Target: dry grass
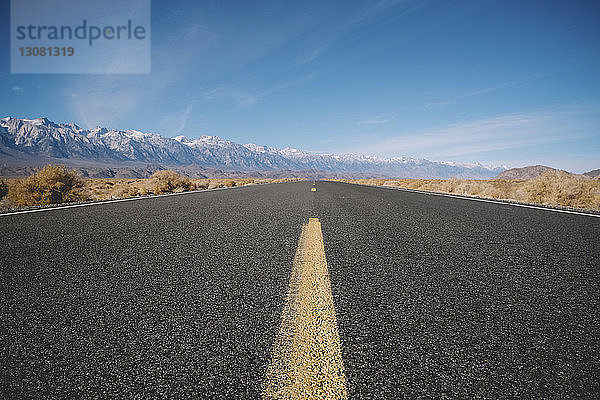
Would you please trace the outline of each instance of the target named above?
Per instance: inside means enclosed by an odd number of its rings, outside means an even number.
[[[593,179],[581,176],[577,176],[560,171],[548,172],[537,178],[526,180],[507,180],[503,179],[487,180],[470,180],[456,179],[444,180],[422,179],[360,179],[356,180],[336,179],[345,182],[381,186],[389,186],[426,191],[448,193],[485,198],[509,200],[545,205],[567,207],[583,209],[600,210],[600,179]]]
[[[193,190],[200,190],[268,183],[291,181],[291,179],[254,179],[250,178],[228,179],[211,178],[209,179],[190,179],[181,175],[175,176],[172,171],[159,171],[148,179],[115,179],[111,178],[97,179],[88,179],[84,180],[89,200],[104,200],[156,194],[160,194],[172,192],[181,192]]]
[[[94,178],[94,179],[85,179],[85,189],[89,200],[105,200],[131,197],[148,195],[153,193],[154,182],[150,179],[112,179]]]
[[[299,178],[265,179],[244,178],[208,179],[192,179],[170,170],[157,171],[150,179],[139,179],[93,178],[86,179],[80,178],[75,171],[69,170],[62,166],[54,166],[48,165],[25,179],[8,179],[0,180],[0,209],[10,209],[28,206],[34,206],[54,204],[77,201],[87,201],[108,200],[167,193],[261,184],[303,180]]]
[[[26,178],[14,180],[8,185],[8,191],[7,196],[9,200],[17,206],[47,205],[84,200],[85,196],[83,190],[83,181],[78,175],[76,171],[67,169],[62,165],[56,166],[48,165]]]
[[[8,193],[8,184],[3,180],[1,181],[0,182],[0,200],[2,200]]]
[[[157,194],[173,192],[178,192],[191,191],[196,189],[196,187],[188,177],[171,170],[162,170],[154,173],[150,179],[153,193]]]

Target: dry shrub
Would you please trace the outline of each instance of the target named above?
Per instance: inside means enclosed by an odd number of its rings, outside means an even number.
[[[114,184],[109,192],[110,198],[124,198],[136,196],[140,194],[140,188],[136,185],[136,181],[122,181]]]
[[[449,193],[487,198],[511,200],[548,205],[600,210],[600,180],[570,174],[560,171],[550,171],[537,178],[526,180],[508,180],[504,179],[482,180],[474,180],[452,179],[447,180],[431,179],[397,179],[393,180],[361,179],[352,180],[344,179],[336,179],[336,181],[374,185],[382,185],[427,191]]]
[[[65,197],[64,201],[83,199],[96,200],[105,200],[130,197],[135,196],[157,194],[168,192],[180,192],[188,190],[240,186],[252,184],[261,184],[304,180],[299,178],[280,178],[276,179],[258,178],[241,178],[199,179],[191,180],[172,171],[165,170],[155,173],[151,178],[147,179],[101,178],[89,178],[83,179],[82,187],[78,187],[79,195],[71,198]],[[5,208],[25,205],[25,201],[18,203],[9,196],[2,199],[2,181],[0,181],[0,209]],[[6,180],[9,193],[13,192],[12,188],[15,186],[14,197],[24,197],[25,193],[21,186],[16,187],[21,184],[20,180]],[[30,204],[43,204],[34,199]]]
[[[541,176],[530,180],[525,183],[524,189],[527,196],[527,201],[545,204],[552,204],[569,207],[584,208],[600,208],[600,182],[597,180],[579,177],[560,171],[549,171]]]
[[[381,186],[385,184],[386,180],[382,179],[376,179],[373,178],[369,179],[359,179],[360,183],[364,184],[377,186]]]
[[[210,180],[209,182],[208,189],[212,189],[219,188],[223,187],[223,184],[221,182],[217,181]]]
[[[1,181],[0,184],[0,200],[2,200],[8,193],[8,186],[5,181]]]
[[[152,191],[157,194],[168,192],[181,192],[195,190],[195,185],[188,177],[181,175],[174,171],[170,170],[162,170],[154,173],[151,178],[152,182]]]
[[[84,200],[83,182],[76,171],[67,169],[64,165],[48,165],[26,178],[17,180],[9,187],[8,196],[17,206],[24,206],[45,205]]]
[[[151,193],[150,189],[145,185],[144,185],[140,187],[138,191],[139,195],[143,196],[147,196],[148,195]]]
[[[202,179],[204,180],[197,180],[194,182],[197,190],[201,190],[208,189],[210,184],[210,181],[206,179]]]
[[[152,193],[150,186],[151,180],[149,179],[128,179],[106,178],[91,178],[85,180],[85,187],[91,200],[103,200],[120,198],[124,198],[142,195],[147,195]]]
[[[254,184],[255,183],[253,178],[244,178],[242,179],[237,179],[235,183],[236,183],[236,186],[241,186]]]
[[[302,178],[212,178],[210,179],[205,179],[195,180],[196,185],[200,188],[205,189],[211,189],[227,187],[264,184],[271,183],[290,182],[306,180]]]

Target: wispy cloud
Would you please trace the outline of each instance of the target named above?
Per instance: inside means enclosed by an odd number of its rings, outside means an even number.
[[[21,86],[16,85],[11,88],[11,89],[13,92],[20,93],[24,92],[24,88]]]
[[[63,90],[67,97],[67,101],[78,120],[87,128],[92,128],[96,126],[111,126],[121,116],[133,111],[143,101],[143,94],[137,88],[130,85],[126,85],[126,80],[117,76],[109,75],[100,75],[93,80],[86,78],[77,80],[73,85]]]
[[[237,88],[223,85],[225,86],[219,86],[203,92],[199,95],[199,100],[204,101],[221,99],[230,100],[243,107],[251,107],[260,99],[261,95],[259,94],[254,94],[247,90],[242,88]]]
[[[193,106],[193,103],[190,103],[187,107],[183,114],[181,118],[181,121],[179,126],[175,132],[177,134],[181,133],[185,128],[188,120],[188,118]]]
[[[357,121],[357,124],[362,125],[372,125],[385,124],[391,121],[393,119],[384,115],[379,115],[365,120]]]
[[[327,42],[321,42],[323,43],[318,43],[311,48],[310,48],[293,61],[292,66],[297,67],[309,63],[314,60],[318,58],[330,48],[331,43]]]
[[[559,73],[569,71],[571,67],[537,72],[519,79],[501,82],[491,86],[474,90],[442,100],[427,102],[420,108],[426,109],[438,106],[444,106],[458,103],[462,100],[487,94],[492,93],[505,88],[522,84],[534,81],[555,75]]]
[[[509,114],[455,124],[445,127],[402,134],[397,136],[351,149],[351,152],[389,156],[395,156],[408,155],[433,159],[446,159],[510,149],[522,148],[530,146],[540,145],[574,139],[580,130],[578,124],[580,112],[566,112],[548,112]]]
[[[372,1],[358,7],[349,7],[343,12],[336,7],[335,14],[321,15],[321,20],[305,32],[305,38],[309,44],[304,51],[296,58],[292,60],[291,67],[297,67],[311,62],[321,57],[341,42],[346,40],[360,29],[370,25],[386,25],[416,12],[428,6],[430,2],[425,0],[412,4],[403,0],[382,0],[378,1]],[[350,62],[355,58],[360,58],[380,49],[376,47],[366,52],[362,52],[349,60],[342,63]],[[363,35],[356,35],[353,40]],[[386,47],[392,45],[387,43]]]
[[[230,100],[243,107],[251,107],[265,98],[275,93],[290,87],[310,80],[321,74],[322,71],[316,71],[293,78],[271,86],[261,88],[255,91],[252,91],[242,86],[236,87],[230,84],[218,86],[209,90],[204,91],[198,96],[198,100],[205,101],[223,99]]]
[[[514,85],[520,82],[518,81],[509,81],[507,82],[503,82],[493,86],[476,90],[470,91],[466,93],[449,98],[445,100],[427,102],[420,108],[427,109],[438,106],[444,106],[458,103],[461,99],[462,100],[494,92],[506,87]]]

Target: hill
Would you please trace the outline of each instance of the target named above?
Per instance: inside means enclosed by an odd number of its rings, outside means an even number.
[[[523,180],[536,178],[542,175],[547,172],[553,171],[563,171],[557,169],[546,166],[540,165],[536,165],[534,166],[528,166],[520,168],[514,168],[506,170],[497,175],[495,179],[521,179]]]
[[[583,175],[584,175],[591,178],[600,178],[600,169],[597,169],[583,173]]]

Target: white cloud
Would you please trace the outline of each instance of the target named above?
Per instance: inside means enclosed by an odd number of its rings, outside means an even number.
[[[66,94],[72,111],[86,128],[92,128],[96,126],[104,126],[111,125],[121,116],[133,111],[143,100],[143,94],[138,90],[134,88],[130,85],[126,85],[126,79],[111,75],[102,75],[97,77],[93,80],[85,78],[76,81],[74,85],[64,90]]]
[[[11,90],[14,91],[12,92],[20,93],[24,92],[24,88],[20,86],[16,85],[14,86],[13,86]]]
[[[444,100],[428,102],[423,105],[422,108],[427,109],[438,106],[444,106],[457,103],[461,100],[494,92],[501,89],[505,87],[511,86],[519,82],[517,81],[513,81],[509,82],[504,82],[494,86],[486,88],[475,90]]]
[[[391,121],[393,119],[388,117],[384,115],[379,115],[372,118],[366,120],[358,121],[357,120],[357,124],[362,125],[368,125],[385,124]]]
[[[566,140],[573,140],[578,130],[579,118],[572,118],[580,114],[576,112],[541,112],[528,114],[509,114],[455,124],[446,127],[427,130],[422,130],[399,135],[373,143],[366,144],[351,150],[353,152],[386,156],[395,156],[408,155],[433,159],[446,159],[470,155],[558,142]]]
[[[190,103],[187,107],[182,116],[180,124],[178,128],[175,132],[177,134],[181,133],[185,128],[186,126],[189,115],[192,109],[193,103]]]
[[[211,100],[222,99],[231,100],[243,107],[252,107],[262,96],[261,94],[253,94],[244,89],[227,86],[219,86],[203,93],[199,96],[199,100]]]

